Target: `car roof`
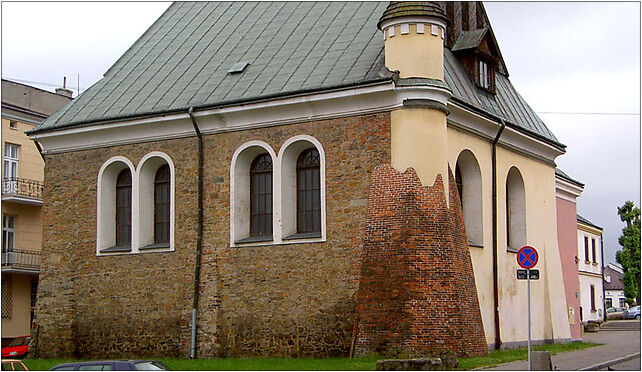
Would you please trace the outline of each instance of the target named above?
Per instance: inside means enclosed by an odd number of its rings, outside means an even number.
[[[85,365],[89,365],[99,363],[113,363],[118,362],[131,363],[152,362],[158,362],[158,360],[144,359],[140,359],[142,360],[99,360],[91,361],[73,362],[60,364],[55,366],[55,367],[66,366]]]

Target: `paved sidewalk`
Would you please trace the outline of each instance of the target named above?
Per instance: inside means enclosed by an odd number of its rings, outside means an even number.
[[[552,356],[552,362],[554,367],[558,370],[576,370],[589,367],[607,361],[616,359],[640,352],[640,331],[609,331],[603,329],[595,333],[583,333],[583,341],[588,342],[600,343],[604,345],[581,350],[561,353]],[[503,364],[487,370],[528,370],[527,361],[521,361]]]

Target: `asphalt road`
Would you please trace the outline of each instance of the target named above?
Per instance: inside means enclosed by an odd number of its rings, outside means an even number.
[[[640,353],[640,320],[631,320],[629,321],[617,321],[617,330],[600,329],[599,332],[583,334],[583,341],[599,343],[604,345],[581,350],[562,353],[552,356],[552,364],[559,370],[577,370],[597,365],[609,361],[628,356],[636,353]],[[495,367],[487,368],[491,370],[527,370],[528,366],[526,361],[522,361],[503,364]],[[640,357],[633,360],[617,364],[610,367],[614,370],[640,370]]]
[[[606,368],[600,370],[608,371],[606,370],[613,371],[640,371],[641,369],[641,361],[640,357],[633,359],[622,363],[616,364]]]

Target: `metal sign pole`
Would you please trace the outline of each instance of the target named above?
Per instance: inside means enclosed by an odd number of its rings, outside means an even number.
[[[526,272],[527,279],[526,280],[528,283],[528,370],[531,371],[533,370],[533,365],[531,359],[531,269],[527,269]]]

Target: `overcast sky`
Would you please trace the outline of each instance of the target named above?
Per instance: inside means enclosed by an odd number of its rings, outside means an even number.
[[[617,214],[617,207],[630,200],[640,207],[640,3],[550,2],[495,2],[484,4],[513,84],[563,144],[567,145],[567,153],[556,160],[559,167],[572,177],[584,183],[586,188],[578,201],[578,213],[604,229],[605,261],[615,262],[615,251],[619,249],[617,240],[623,226]],[[52,91],[67,76],[67,88],[84,90],[101,78],[104,73],[168,7],[169,3],[138,3],[116,2],[88,3],[42,3],[2,2],[2,78],[22,82]]]

